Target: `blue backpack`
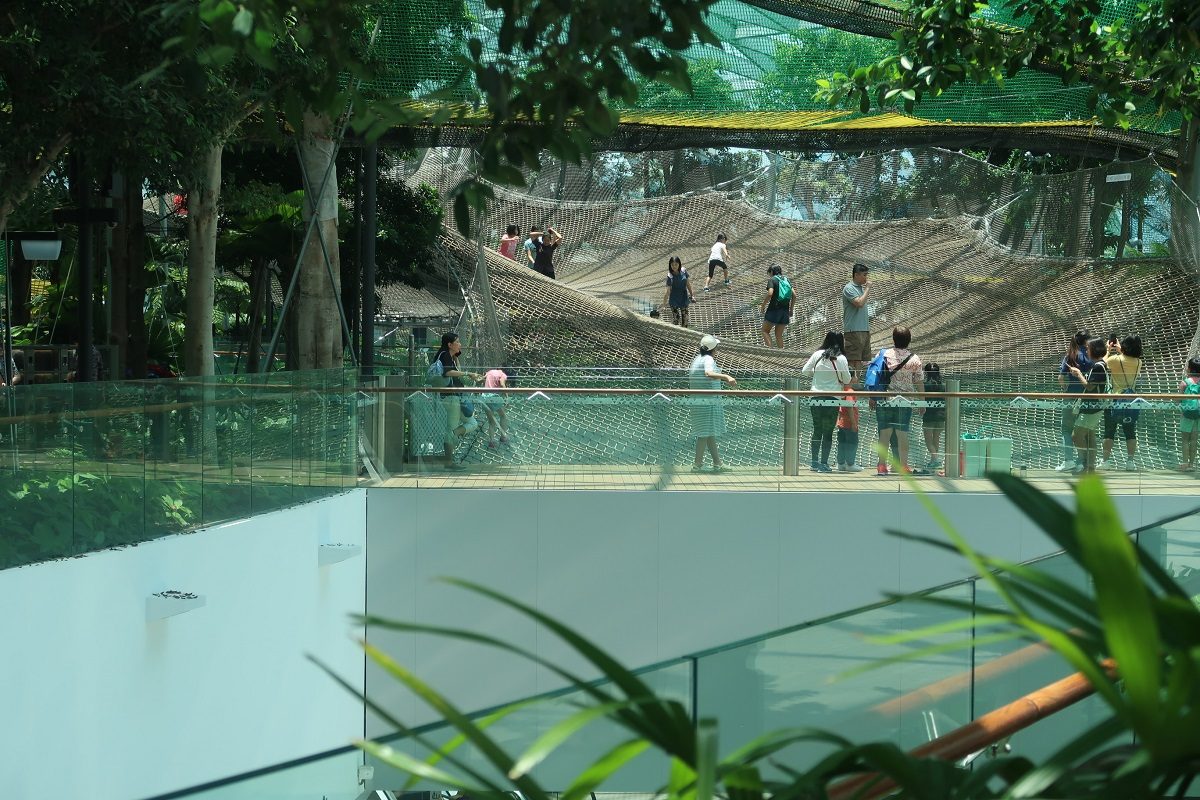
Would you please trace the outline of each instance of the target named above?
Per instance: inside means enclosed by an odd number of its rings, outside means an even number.
[[[886,348],[879,352],[866,368],[864,380],[864,390],[870,392],[887,392],[892,378],[913,356],[912,352],[893,368],[889,369],[886,364]]]

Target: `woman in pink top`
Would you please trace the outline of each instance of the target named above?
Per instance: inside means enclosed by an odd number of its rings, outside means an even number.
[[[495,433],[498,428],[500,433],[499,442],[504,443],[508,442],[506,414],[504,408],[504,398],[499,394],[486,392],[481,394],[482,405],[488,419],[488,439],[487,446],[494,449],[496,445]],[[515,378],[508,369],[493,369],[486,372],[484,378],[484,388],[491,389],[515,387]]]
[[[892,330],[893,346],[885,351],[885,365],[891,376],[887,391],[892,394],[903,394],[924,390],[924,381],[921,359],[907,349],[911,341],[911,329],[898,326]],[[904,472],[908,472],[909,431],[912,414],[912,407],[890,405],[883,399],[876,404],[877,420],[881,453],[887,452],[893,432],[896,432],[898,459]],[[881,458],[877,465],[877,474],[883,476],[889,474],[888,466]]]
[[[520,241],[520,235],[519,228],[514,225],[508,225],[505,234],[501,237],[498,250],[501,255],[515,261],[515,256],[518,245]]]

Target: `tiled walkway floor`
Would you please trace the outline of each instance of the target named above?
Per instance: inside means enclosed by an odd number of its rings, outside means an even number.
[[[896,476],[878,477],[874,472],[815,474],[804,468],[799,476],[788,476],[752,469],[736,469],[719,475],[709,471],[694,474],[687,466],[675,472],[646,467],[550,466],[535,468],[468,467],[461,471],[447,471],[439,464],[431,464],[422,471],[394,474],[381,485],[395,487],[511,489],[573,489],[620,490],[838,492],[842,491],[887,492],[912,491],[912,485]],[[1200,503],[1200,476],[1175,473],[1141,472],[1106,472],[1102,476],[1113,494],[1196,495]],[[914,476],[916,485],[928,492],[994,492],[996,487],[986,478],[942,478],[934,476]],[[1072,479],[1054,471],[1031,470],[1025,477],[1037,487],[1046,491],[1069,491]]]

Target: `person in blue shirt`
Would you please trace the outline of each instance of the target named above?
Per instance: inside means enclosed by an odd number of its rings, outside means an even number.
[[[670,256],[668,264],[668,274],[665,280],[666,291],[663,300],[671,309],[674,324],[688,328],[688,309],[690,302],[695,302],[695,297],[692,291],[688,271],[682,267],[681,259],[677,256]]]
[[[1074,394],[1083,392],[1087,384],[1078,378],[1073,371],[1077,370],[1085,375],[1089,373],[1092,363],[1088,353],[1088,342],[1091,335],[1086,331],[1079,330],[1069,340],[1066,353],[1061,361],[1058,377],[1060,391]],[[1061,426],[1063,460],[1055,469],[1060,472],[1074,470],[1077,463],[1077,451],[1072,436],[1077,416],[1073,408],[1073,401],[1067,400],[1063,403]]]

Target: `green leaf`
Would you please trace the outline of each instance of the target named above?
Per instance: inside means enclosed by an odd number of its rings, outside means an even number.
[[[1161,687],[1161,644],[1147,589],[1140,577],[1135,549],[1124,529],[1114,506],[1098,477],[1086,476],[1076,486],[1077,507],[1076,526],[1084,561],[1094,581],[1099,611],[1110,653],[1115,659],[1129,699],[1129,710],[1139,734],[1151,741],[1155,734],[1154,726],[1160,716],[1159,695]]]
[[[520,612],[542,624],[586,659],[631,700],[650,700],[658,698],[644,682],[605,652],[577,633],[556,620],[512,598],[482,586],[461,579],[445,578],[446,582],[486,596]],[[659,700],[658,702],[647,702],[641,709],[647,732],[657,744],[670,754],[690,760],[694,755],[694,741],[691,736],[692,722],[681,704]]]
[[[254,13],[244,6],[241,6],[234,18],[232,22],[232,28],[233,32],[241,36],[246,37],[250,36],[254,25]]]
[[[649,748],[651,744],[644,739],[632,739],[618,745],[603,755],[577,775],[561,796],[559,800],[585,800],[606,780],[631,760]]]
[[[716,782],[715,778],[717,759],[718,738],[716,720],[706,718],[699,720],[696,729],[696,745],[697,773],[695,795],[695,800],[712,800]]]
[[[620,708],[629,707],[632,703],[625,701],[591,706],[583,709],[556,724],[540,736],[516,761],[509,774],[510,779],[529,772],[574,735],[588,725],[597,720],[608,716]]]

